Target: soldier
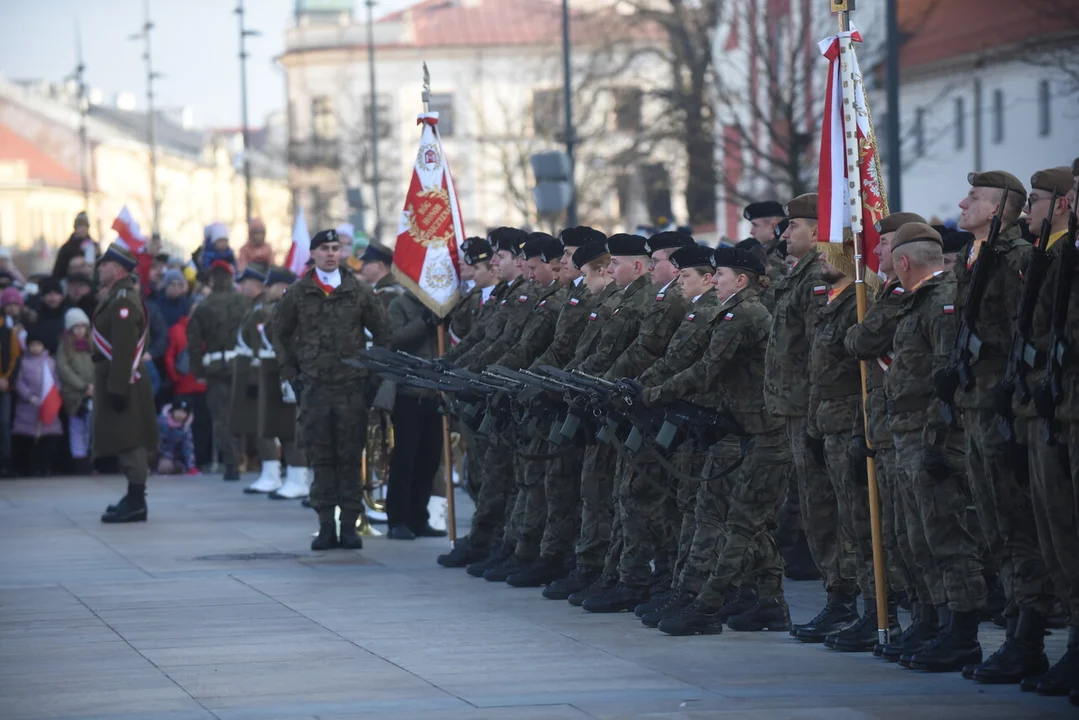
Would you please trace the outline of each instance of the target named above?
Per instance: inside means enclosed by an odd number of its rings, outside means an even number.
[[[237,334],[250,305],[249,299],[236,291],[232,266],[224,260],[215,260],[209,269],[211,294],[193,310],[187,329],[187,335],[192,369],[198,378],[207,385],[206,398],[213,424],[215,447],[224,465],[224,481],[239,481],[237,440],[231,430],[231,406],[232,364],[234,359]]]
[[[886,657],[898,651],[900,656],[906,643],[919,629],[918,621],[923,615],[935,617],[934,596],[943,599],[942,577],[934,568],[909,483],[898,483],[899,474],[893,439],[889,430],[884,387],[886,373],[893,359],[893,338],[906,293],[894,272],[890,244],[897,230],[906,222],[925,222],[922,217],[913,213],[892,213],[877,223],[880,240],[874,251],[878,259],[880,273],[885,275],[886,281],[860,323],[848,329],[845,340],[846,351],[856,358],[867,362],[866,433],[861,434],[857,416],[855,421],[854,462],[863,463],[867,457],[874,457],[880,495],[882,535],[891,581],[908,596],[914,621],[901,636],[891,636],[891,643],[879,649]],[[876,649],[877,627],[863,618],[833,639],[832,647],[842,650]],[[917,553],[913,552],[908,534],[908,526],[916,530]],[[929,583],[936,589],[930,592]]]
[[[104,293],[94,312],[92,333],[95,351],[93,355],[94,369],[92,424],[92,448],[94,457],[117,457],[122,472],[128,480],[127,492],[117,504],[108,506],[101,518],[102,523],[123,523],[147,521],[145,490],[149,468],[148,453],[158,451],[158,435],[152,391],[148,376],[140,373],[139,368],[148,340],[148,320],[131,274],[138,263],[127,249],[114,242],[104,253],[97,264],[100,285]]]
[[[953,271],[955,266],[956,260],[959,252],[963,250],[974,238],[973,234],[962,230],[949,228],[943,225],[934,225],[932,226],[941,236],[943,241],[944,267],[945,271]]]
[[[834,517],[836,501],[832,484],[826,472],[806,446],[809,391],[809,353],[817,316],[827,299],[828,287],[821,277],[822,270],[817,249],[817,194],[806,194],[791,200],[786,207],[789,223],[783,235],[788,255],[795,263],[789,275],[783,278],[775,290],[775,311],[766,359],[765,402],[771,413],[784,418],[791,447],[802,523],[813,559],[823,578],[828,600],[824,609],[805,626],[795,626],[793,632],[806,628],[825,635],[844,628],[858,619],[853,604],[856,587],[853,577],[841,573],[834,525],[822,524],[815,516]]]
[[[272,319],[274,345],[280,365],[280,375],[298,398],[306,456],[315,473],[309,500],[319,519],[319,534],[311,543],[312,550],[326,550],[337,547],[362,549],[362,540],[356,532],[356,522],[364,508],[362,480],[359,471],[368,421],[365,395],[368,378],[367,371],[343,363],[366,346],[365,330],[369,331],[375,345],[386,346],[390,339],[389,323],[381,303],[370,289],[339,268],[340,247],[335,230],[322,230],[311,239],[311,253],[316,268],[296,283],[276,307]],[[336,508],[340,508],[340,538],[335,525]]]
[[[980,353],[971,368],[976,380],[971,388],[955,391],[955,405],[961,412],[966,438],[967,474],[978,518],[992,555],[997,561],[1006,599],[1007,639],[1004,645],[973,672],[979,683],[1018,683],[1022,678],[1044,673],[1048,667],[1043,638],[1046,618],[1054,608],[1050,580],[1039,546],[1028,480],[1026,448],[1007,442],[1001,433],[994,408],[993,393],[1002,380],[1013,333],[1013,315],[1021,290],[1023,273],[1030,255],[1030,244],[1022,239],[1017,220],[1026,201],[1026,190],[1018,179],[1003,170],[969,174],[970,191],[960,203],[959,225],[976,237],[956,267],[958,312],[962,312],[973,273],[1003,192],[1007,194],[1000,235],[991,250],[997,260],[980,303],[975,330],[981,341]],[[948,396],[947,372],[937,376],[940,396]]]
[[[392,251],[376,243],[371,242],[365,249],[360,258],[363,264],[359,272],[361,277],[370,284],[376,294],[382,302],[384,309],[388,310],[389,305],[395,297],[401,294],[405,290],[396,281],[391,273],[393,255]]]
[[[1034,403],[1017,406],[1016,415],[1026,419],[1029,454],[1032,500],[1041,553],[1068,618],[1067,652],[1044,674],[1028,676],[1021,681],[1021,689],[1045,695],[1062,695],[1079,690],[1079,568],[1079,529],[1077,525],[1075,476],[1072,467],[1079,454],[1074,438],[1075,398],[1067,395],[1057,404],[1055,416],[1061,428],[1049,443],[1044,422],[1036,416]],[[1050,321],[1061,272],[1060,256],[1070,239],[1067,234],[1070,214],[1074,211],[1073,177],[1079,177],[1079,159],[1072,168],[1062,167],[1039,171],[1033,175],[1027,209],[1032,230],[1039,233],[1044,221],[1052,214],[1048,250],[1051,264],[1036,306],[1031,338],[1041,357],[1049,352]],[[1073,281],[1067,321],[1071,334],[1069,347],[1077,348],[1074,332],[1078,319],[1074,294],[1079,285]],[[1065,381],[1061,387],[1074,387],[1074,363],[1068,362],[1064,366]],[[1037,388],[1047,381],[1043,374],[1028,372],[1027,387]],[[1056,205],[1051,205],[1055,193]]]
[[[750,222],[750,237],[763,249],[765,264],[770,281],[773,286],[788,273],[782,256],[778,251],[787,218],[784,206],[775,201],[752,202],[744,208],[743,217]],[[766,297],[770,303],[773,299],[770,293],[762,293],[762,303]],[[741,249],[751,249],[739,243]]]
[[[495,282],[490,266],[493,250],[484,238],[470,237],[463,242],[460,249],[462,289],[467,278],[471,286],[460,298],[448,317],[447,326],[447,334],[452,347],[470,332],[480,308],[490,294]],[[483,291],[486,287],[488,289],[485,298]],[[482,277],[482,284],[477,276]]]
[[[962,431],[948,426],[941,413],[939,401],[932,395],[926,379],[944,364],[956,331],[955,313],[956,291],[954,278],[943,270],[942,242],[938,233],[924,223],[910,222],[901,226],[890,241],[892,265],[905,291],[894,338],[894,357],[885,376],[889,428],[894,438],[896,460],[901,473],[899,483],[911,488],[920,520],[907,528],[912,548],[919,563],[919,547],[929,548],[933,567],[942,574],[946,601],[934,596],[935,614],[924,607],[915,624],[922,627],[902,642],[900,662],[920,670],[952,672],[981,659],[978,631],[980,611],[986,607],[987,588],[982,573],[979,547],[965,523],[967,493],[962,462],[963,448]]]
[[[598,595],[588,599],[582,606],[588,612],[615,612],[632,609],[649,599],[653,582],[649,575],[649,564],[656,556],[657,548],[652,536],[667,520],[661,509],[668,481],[658,463],[641,457],[635,468],[628,468],[625,462],[618,462],[614,492],[615,510],[612,526],[612,539],[609,544],[603,570],[604,575],[626,578]],[[677,282],[679,271],[670,259],[671,254],[681,248],[696,245],[691,237],[676,231],[665,231],[652,236],[645,245],[651,259],[649,272],[656,299],[646,310],[634,341],[624,350],[604,377],[612,381],[639,376],[663,358],[672,336],[685,317],[688,304]],[[655,573],[660,589],[670,585],[670,567],[656,563]],[[643,485],[660,489],[659,494],[651,490],[647,499],[637,495]],[[623,552],[628,549],[632,556],[622,563]],[[627,536],[625,522],[628,518],[631,536]]]

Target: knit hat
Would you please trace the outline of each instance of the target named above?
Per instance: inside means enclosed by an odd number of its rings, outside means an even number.
[[[72,308],[66,311],[64,318],[65,330],[70,331],[75,325],[90,325],[90,320],[84,311],[79,308]]]
[[[169,269],[162,275],[162,287],[166,287],[170,284],[174,282],[182,284],[186,287],[187,281],[182,271],[175,269]]]
[[[0,294],[0,309],[10,304],[15,304],[20,306],[20,307],[24,305],[24,300],[21,291],[14,287],[7,287]]]
[[[51,277],[48,277],[41,280],[38,284],[38,294],[43,297],[51,293],[63,295],[64,293],[63,289],[59,280]]]

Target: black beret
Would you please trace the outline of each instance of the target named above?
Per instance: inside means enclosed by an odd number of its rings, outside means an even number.
[[[691,236],[677,231],[664,231],[651,236],[647,241],[644,246],[649,255],[658,250],[685,247],[695,244]]]
[[[270,268],[267,276],[266,285],[272,285],[280,283],[291,284],[297,279],[295,274],[286,268],[274,266]]]
[[[788,228],[790,224],[790,220],[785,218],[775,225],[774,230],[774,234],[777,239],[782,237]]]
[[[539,257],[542,262],[549,263],[561,257],[563,253],[563,246],[559,241],[548,233],[540,232],[534,232],[528,235],[527,241],[525,242],[523,254],[526,259]]]
[[[594,260],[608,254],[606,242],[595,241],[586,243],[578,247],[574,252],[571,259],[574,265],[578,270],[582,269],[585,265]]]
[[[753,253],[737,248],[719,248],[713,251],[713,265],[718,268],[727,267],[752,272],[758,275],[763,275],[766,271],[763,263]]]
[[[623,233],[619,233],[608,238],[606,244],[607,252],[614,256],[643,256],[648,255],[647,247],[645,238],[638,235],[634,235]]]
[[[242,281],[246,279],[253,279],[263,283],[267,283],[267,270],[264,265],[257,263],[249,263],[237,279],[238,281]]]
[[[694,244],[689,246],[681,247],[671,253],[670,260],[671,264],[677,269],[699,267],[706,268],[710,271],[714,270],[712,249]]]
[[[492,258],[494,251],[491,245],[486,239],[476,236],[465,239],[460,248],[461,258],[467,265],[474,265],[483,261],[488,261]]]
[[[560,233],[559,239],[565,247],[579,247],[589,242],[605,242],[607,237],[604,233],[588,226],[577,226],[579,227],[566,228]]]
[[[744,208],[743,215],[744,219],[748,221],[761,218],[772,217],[786,217],[783,206],[776,201],[769,200],[751,203]]]
[[[488,236],[488,240],[492,246],[497,251],[506,251],[516,257],[522,253],[524,244],[529,234],[524,231],[516,228],[506,227],[499,227],[491,231]]]
[[[687,235],[692,236],[693,230],[691,225],[681,225],[676,227],[677,231]]]
[[[393,261],[393,251],[376,243],[371,242],[365,249],[359,260],[366,262],[380,262],[390,266]]]
[[[944,225],[933,225],[932,228],[938,232],[942,239],[943,251],[945,254],[958,253],[969,243],[974,239],[974,235],[969,232],[957,229],[951,229]]]
[[[735,247],[748,251],[752,251],[754,248],[761,247],[761,243],[753,237],[749,237],[735,244]]]
[[[335,242],[339,242],[339,238],[335,229],[327,229],[319,232],[311,238],[310,245],[310,250],[314,250],[321,245]]]

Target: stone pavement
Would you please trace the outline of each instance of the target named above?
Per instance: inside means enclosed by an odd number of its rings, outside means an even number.
[[[276,720],[370,718],[496,720],[646,717],[753,719],[966,718],[992,719],[1076,717],[1067,700],[1032,697],[1012,687],[981,687],[958,677],[915,674],[864,656],[841,655],[776,634],[673,638],[645,628],[631,615],[592,615],[529,591],[494,585],[433,563],[445,541],[368,539],[366,550],[313,554],[307,548],[316,518],[293,503],[241,495],[241,485],[210,478],[151,480],[149,524],[104,527],[97,519],[106,504],[117,499],[123,483],[114,477],[0,481],[0,719],[121,718],[132,720]],[[815,583],[790,583],[789,595],[795,619],[809,619],[824,597]],[[1000,642],[1002,631],[983,624],[983,642],[990,652]],[[1063,635],[1049,637],[1053,659],[1062,652]],[[460,514],[466,523],[469,507],[463,501]]]

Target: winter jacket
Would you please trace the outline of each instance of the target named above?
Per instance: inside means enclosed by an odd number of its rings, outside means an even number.
[[[48,352],[54,357],[58,351],[60,339],[65,330],[64,318],[67,311],[71,306],[66,299],[55,309],[50,309],[39,298],[28,304],[35,316],[33,325],[43,332],[43,341]]]
[[[176,323],[189,314],[192,302],[189,296],[183,295],[177,298],[173,299],[168,298],[163,291],[159,291],[152,296],[150,302],[156,305],[161,314],[164,319],[167,329],[171,329]]]
[[[190,355],[187,351],[187,327],[190,320],[189,316],[184,316],[169,329],[168,334],[169,343],[165,354],[165,364],[167,373],[176,394],[184,395],[206,392],[206,384],[197,381],[193,372],[191,372]],[[186,356],[189,370],[185,373],[180,372]],[[179,360],[181,367],[176,367]]]
[[[160,441],[159,453],[161,459],[171,461],[174,467],[180,465],[179,471],[187,471],[196,467],[192,429],[193,414],[189,413],[185,421],[181,424],[176,423],[171,415],[172,405],[166,404],[159,415],[158,422]]]
[[[73,335],[66,333],[62,339],[56,361],[61,387],[61,392],[65,410],[70,417],[76,415],[87,398],[86,391],[94,379],[94,372],[91,346],[89,336],[85,339],[85,349],[76,349],[76,341]]]
[[[16,396],[16,405],[12,431],[14,435],[19,435],[35,437],[40,436],[60,436],[64,433],[59,416],[47,425],[42,426],[39,420],[39,409],[46,366],[51,374],[55,383],[60,386],[55,362],[46,350],[39,355],[27,354],[23,356],[18,376],[15,384]],[[37,398],[37,403],[33,403],[33,398]]]
[[[74,257],[86,255],[86,248],[88,244],[93,246],[95,259],[99,256],[97,243],[88,237],[78,241],[73,233],[66,242],[58,249],[52,274],[53,278],[60,280],[67,277],[69,264]]]

